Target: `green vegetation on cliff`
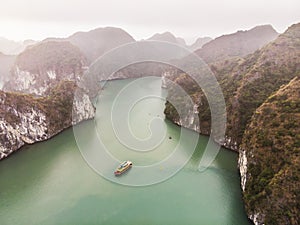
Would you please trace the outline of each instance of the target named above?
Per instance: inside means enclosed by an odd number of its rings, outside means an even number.
[[[242,78],[241,83],[235,93],[231,103],[228,108],[229,115],[233,115],[229,119],[229,123],[233,124],[237,122],[238,126],[232,127],[229,135],[237,137],[237,142],[240,143],[246,126],[255,110],[274,92],[278,90],[280,86],[286,84],[294,77],[300,75],[300,24],[292,26],[283,34],[278,37],[275,41],[270,43],[246,59],[245,63],[252,66],[242,74]],[[253,60],[256,63],[252,64]]]
[[[215,75],[223,91],[227,109],[227,124],[226,137],[223,144],[227,147],[238,151],[240,148],[240,169],[242,178],[241,182],[244,193],[244,199],[248,216],[259,225],[265,224],[270,225],[285,224],[298,225],[300,220],[299,215],[300,203],[300,155],[300,128],[299,124],[300,116],[300,23],[292,26],[275,40],[253,53],[243,58],[232,58],[210,64],[210,68]],[[190,77],[175,71],[171,79],[184,88],[198,107],[200,123],[200,133],[209,134],[211,121],[209,107],[204,94],[195,84]],[[178,123],[179,119],[176,110],[168,101],[165,108],[166,117]],[[177,100],[184,108],[186,102],[170,90],[168,99]],[[191,128],[190,124],[179,123],[183,126]]]
[[[249,125],[246,130],[241,147],[246,153],[248,167],[246,175],[247,179],[244,197],[247,211],[249,215],[259,214],[261,222],[267,225],[272,224],[287,224],[296,225],[300,220],[299,212],[300,206],[300,126],[300,78],[296,77],[287,85],[283,87],[275,94],[270,97],[258,108],[253,116]]]
[[[49,134],[52,134],[65,128],[71,126],[72,120],[72,109],[75,90],[77,89],[75,82],[71,81],[62,81],[55,87],[50,90],[47,96],[43,97],[36,97],[32,95],[28,94],[13,93],[5,92],[0,91],[0,96],[3,100],[3,104],[1,105],[0,112],[1,117],[8,123],[12,125],[20,123],[22,119],[20,115],[33,111],[38,111],[44,114],[47,118],[49,124],[48,129]]]
[[[84,73],[86,62],[85,58],[79,49],[75,46],[68,42],[58,42],[50,41],[48,42],[43,42],[29,47],[16,58],[14,65],[11,69],[11,75],[9,80],[4,85],[3,90],[9,92],[16,92],[32,94],[44,96],[48,89],[57,85],[61,80],[70,80],[77,81],[81,79]]]
[[[123,30],[119,28],[109,27],[99,28],[86,32],[78,32],[74,34],[67,38],[48,38],[43,42],[52,41],[69,42],[78,47],[87,59],[89,65],[94,62],[94,61],[105,53],[112,49],[125,44],[136,41],[128,33]]]
[[[206,44],[200,49],[198,49],[195,53],[199,55],[205,62],[209,63],[219,61],[230,58],[239,57],[243,57],[255,51],[276,38],[278,34],[271,25],[261,25],[263,26],[258,26],[246,31],[239,31],[235,33],[227,35],[224,35],[213,40]]]
[[[227,107],[227,128],[226,135],[231,140],[224,143],[226,147],[238,149],[232,146],[238,146],[241,142],[244,131],[252,116],[255,111],[272,93],[277,91],[281,85],[287,84],[292,78],[300,75],[300,23],[290,27],[285,33],[281,35],[274,41],[268,44],[254,53],[249,55],[244,58],[238,58],[230,59],[210,64],[210,68],[215,75],[222,89]],[[191,96],[197,96],[194,100],[198,106],[201,133],[209,134],[210,130],[210,113],[207,101],[203,93],[200,88],[196,88],[192,85],[193,81],[187,76],[182,74],[176,74],[173,78],[176,82],[185,83],[184,87]],[[171,104],[167,103],[166,108],[167,119],[176,120],[176,115]],[[179,97],[169,95],[169,98],[175,99]],[[183,100],[180,104],[184,105]]]
[[[77,73],[77,71],[81,71],[81,67],[85,65],[85,59],[80,51],[77,47],[73,45],[69,42],[61,42],[49,41],[32,46],[28,48],[16,58],[16,65],[21,70],[27,71],[34,74],[39,74],[46,71],[53,71],[57,74],[66,73]]]

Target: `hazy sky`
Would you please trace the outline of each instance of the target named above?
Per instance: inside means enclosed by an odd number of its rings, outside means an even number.
[[[293,23],[300,22],[300,0],[229,0],[225,1],[219,0],[120,0],[1,0],[0,11],[0,36],[16,40],[33,39],[39,40],[49,36],[62,37],[68,36],[77,31],[81,30],[85,31],[99,27],[112,26],[121,27],[131,34],[137,40],[148,37],[157,32],[170,31],[176,35],[183,37],[190,41],[195,37],[206,36],[216,37],[222,34],[230,33],[251,28],[257,25],[266,24],[272,24],[277,31],[282,32]]]

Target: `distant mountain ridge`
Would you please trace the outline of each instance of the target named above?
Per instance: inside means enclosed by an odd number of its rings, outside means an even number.
[[[78,32],[74,34],[67,38],[48,38],[44,40],[44,42],[49,41],[67,41],[78,47],[80,49],[87,59],[89,64],[98,58],[106,52],[112,49],[121,45],[135,41],[133,37],[125,31],[120,28],[107,27],[105,28],[99,28],[86,32]]]
[[[207,43],[213,40],[212,38],[208,37],[201,37],[197,39],[190,47],[191,50],[194,51],[195,51],[201,48]]]
[[[183,38],[177,37],[170,32],[166,32],[162,33],[157,33],[155,34],[151,37],[146,40],[162,41],[169,42],[175,44],[181,45],[185,47],[187,46],[185,40]]]
[[[152,40],[169,42],[171,43],[180,45],[191,50],[192,51],[194,51],[201,48],[203,45],[211,41],[213,39],[209,37],[201,37],[196,40],[192,45],[188,45],[185,40],[185,39],[180,37],[176,37],[175,35],[170,32],[166,32],[162,33],[157,33],[152,36],[146,40]]]
[[[211,41],[206,44],[200,49],[195,52],[198,55],[207,63],[219,61],[230,58],[235,57],[243,57],[255,51],[271,41],[275,40],[279,34],[271,25],[261,25],[263,26],[258,26],[246,31],[239,31],[235,33],[221,36]]]
[[[33,45],[37,43],[36,41],[30,40],[26,40],[22,42],[18,42],[10,40],[9,40],[5,38],[0,37],[0,52],[4,53],[6,55],[17,55],[26,49],[27,46]]]

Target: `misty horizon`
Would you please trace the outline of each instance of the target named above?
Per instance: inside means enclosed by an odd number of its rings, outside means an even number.
[[[93,0],[64,2],[63,4],[57,0],[47,1],[29,0],[25,2],[17,0],[2,3],[0,11],[0,36],[10,40],[19,41],[30,39],[39,41],[49,37],[55,37],[60,38],[67,37],[78,31],[87,31],[102,27],[116,27],[121,28],[127,32],[136,40],[146,39],[157,33],[171,32],[177,37],[184,38],[187,44],[192,44],[198,37],[208,37],[215,38],[225,34],[230,34],[240,30],[248,30],[256,26],[270,24],[277,32],[282,33],[291,25],[300,21],[299,8],[300,10],[300,3],[295,0],[289,0],[282,2],[264,1],[264,5],[258,0],[241,2],[236,0],[220,1],[215,0],[209,1],[196,1],[192,0],[175,2],[170,0],[161,1],[155,0],[150,2],[133,0],[124,2],[114,1],[97,1]]]
[[[153,33],[149,36],[144,37],[137,39],[134,34],[131,33],[127,30],[121,27],[113,26],[104,26],[102,27],[100,26],[89,29],[83,30],[77,30],[72,33],[65,35],[58,36],[50,35],[40,39],[29,38],[20,40],[12,39],[5,36],[0,36],[0,38],[7,39],[7,40],[16,42],[21,43],[25,41],[42,41],[48,38],[66,38],[71,36],[79,32],[87,32],[92,31],[97,29],[114,28],[120,28],[131,36],[132,36],[135,41],[140,41],[147,40],[153,37],[154,35],[159,34],[170,33],[176,37],[177,38],[183,38],[187,45],[191,45],[195,43],[196,42],[198,38],[210,38],[215,39],[224,35],[228,35],[233,34],[240,31],[248,31],[256,27],[269,25],[273,27],[274,30],[280,34],[284,32],[286,29],[296,23],[292,24],[288,25],[284,31],[283,29],[283,32],[279,32],[272,24],[259,24],[254,26],[247,29],[238,29],[229,33],[224,33],[220,34],[217,36],[207,36],[209,35],[200,36],[188,37],[188,38],[181,35],[178,35],[168,30]]]

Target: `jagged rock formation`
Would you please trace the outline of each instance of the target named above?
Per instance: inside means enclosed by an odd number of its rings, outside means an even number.
[[[85,58],[77,47],[68,42],[44,42],[31,47],[27,49],[17,57],[14,66],[13,66],[10,80],[4,85],[3,89],[4,91],[25,93],[39,95],[45,95],[49,87],[56,86],[61,80],[68,80],[79,81],[84,72],[84,67],[86,64]]]
[[[108,51],[112,49],[127,43],[134,42],[133,37],[123,30],[119,28],[109,27],[104,28],[98,28],[94,30],[87,32],[78,32],[74,34],[67,38],[49,38],[43,41],[45,42],[50,41],[67,41],[78,47],[87,59],[89,64],[93,63],[95,60]]]
[[[296,225],[300,220],[299,210],[300,206],[300,126],[300,77],[296,77],[287,85],[283,87],[273,95],[266,100],[256,111],[252,118],[250,123],[246,130],[241,147],[241,152],[239,161],[242,181],[242,188],[244,192],[244,198],[247,212],[250,217],[257,225],[268,224],[287,224]]]
[[[206,44],[200,49],[195,52],[197,54],[206,62],[209,63],[218,61],[234,57],[243,57],[255,51],[271,41],[277,38],[278,34],[271,25],[264,25],[262,26],[258,26],[250,30],[246,31],[239,31],[233,34],[224,35],[213,40]]]
[[[7,82],[9,79],[10,75],[10,71],[15,61],[16,57],[17,56],[10,55],[6,55],[0,52],[0,89],[2,89],[3,84]]]
[[[189,48],[193,51],[195,51],[202,48],[203,46],[213,40],[212,38],[208,37],[201,37],[197,39],[194,44],[192,44]]]
[[[168,32],[163,32],[165,33],[159,33],[155,34],[151,37],[148,39],[147,40],[161,41],[181,45],[184,47],[186,47],[187,46],[185,41],[184,39],[179,37],[175,37],[172,33]]]
[[[194,51],[201,48],[207,43],[213,40],[212,38],[208,37],[201,37],[196,40],[192,45],[187,45],[186,41],[182,38],[181,37],[177,37],[173,34],[170,32],[165,32],[163,33],[159,33],[155,34],[147,40],[163,41],[175,44],[180,45],[191,50],[192,51]]]
[[[240,158],[241,185],[244,191],[245,200],[249,217],[257,224],[296,224],[299,219],[297,212],[299,208],[299,196],[295,198],[298,186],[298,177],[294,175],[299,171],[299,138],[299,127],[297,122],[299,115],[300,42],[300,24],[295,24],[275,40],[254,53],[242,58],[236,58],[210,64],[211,69],[215,74],[222,89],[227,107],[227,127],[225,140],[219,143],[226,147],[236,151],[241,149]],[[187,114],[185,118],[178,118],[178,114],[172,105],[167,101],[165,112],[167,118],[182,126],[198,131],[203,134],[210,134],[210,111],[206,98],[203,93],[191,78],[182,72],[174,71],[169,74],[169,78],[180,84],[193,100],[198,110]],[[173,94],[168,96],[173,101],[177,99],[184,109],[185,104],[184,99]],[[200,121],[200,128],[194,126],[191,116],[198,116]],[[279,100],[283,94],[287,97]],[[288,86],[279,90],[282,85]],[[291,204],[291,208],[285,205]],[[268,205],[269,201],[273,204]],[[293,79],[291,83],[287,85]]]
[[[87,95],[80,89],[76,85],[74,81],[63,81],[55,87],[51,89],[46,97],[36,97],[27,94],[7,93],[0,91],[0,160],[6,157],[24,145],[46,140],[52,137],[67,128],[84,120],[90,119],[94,117],[95,110]],[[76,116],[72,116],[73,102],[74,99],[74,111]],[[77,89],[75,100],[74,98],[74,94]]]

